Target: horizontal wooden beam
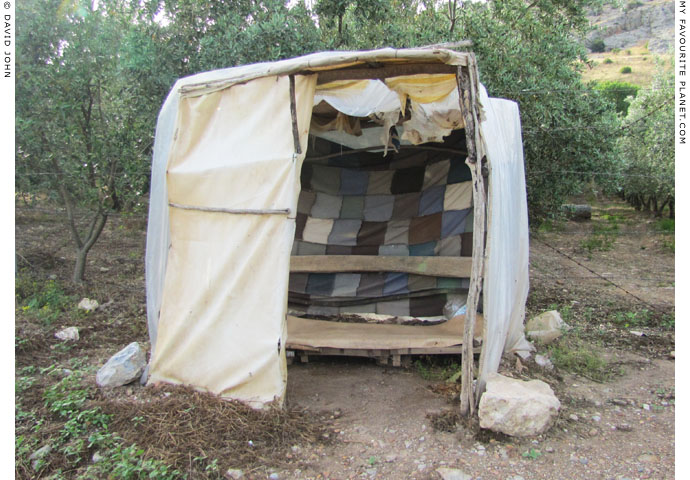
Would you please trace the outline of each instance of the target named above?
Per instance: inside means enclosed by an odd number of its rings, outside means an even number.
[[[341,80],[382,79],[391,77],[420,74],[456,74],[458,67],[453,65],[434,63],[421,63],[417,64],[384,65],[371,67],[362,67],[360,66],[349,68],[319,72],[318,75],[317,84],[323,84]]]
[[[296,273],[324,273],[347,272],[397,272],[421,275],[442,277],[471,278],[472,257],[464,257],[410,256],[411,257],[395,256],[345,255],[316,255],[312,256],[291,256],[290,271]]]

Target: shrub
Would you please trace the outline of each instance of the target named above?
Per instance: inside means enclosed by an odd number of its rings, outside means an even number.
[[[597,84],[595,88],[603,94],[603,96],[615,104],[616,112],[621,113],[625,116],[627,113],[630,103],[628,100],[629,97],[635,98],[640,87],[627,82],[615,81],[604,81]]]
[[[605,64],[612,64],[613,62],[614,61],[610,58],[606,58],[604,61]]]
[[[590,41],[588,46],[591,52],[594,53],[601,53],[605,51],[606,50],[606,46],[604,40],[601,38],[597,38]]]
[[[628,74],[632,73],[632,68],[629,66],[624,66],[626,67],[622,67],[620,71],[621,74]]]

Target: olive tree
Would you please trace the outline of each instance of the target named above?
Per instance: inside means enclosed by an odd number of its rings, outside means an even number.
[[[81,282],[84,278],[87,255],[99,237],[111,212],[136,203],[146,188],[148,158],[151,148],[153,114],[141,111],[146,102],[135,93],[137,86],[128,74],[123,47],[134,16],[128,4],[103,0],[98,3],[28,0],[17,5],[16,145],[17,149],[16,174],[23,188],[55,196],[64,208],[66,225],[70,232],[76,252],[73,281]]]

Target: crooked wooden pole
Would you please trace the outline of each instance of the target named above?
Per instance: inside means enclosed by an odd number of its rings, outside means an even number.
[[[459,67],[457,75],[460,104],[465,123],[468,156],[466,162],[470,169],[472,177],[474,213],[472,259],[472,271],[468,296],[462,350],[461,398],[460,413],[465,416],[473,415],[475,410],[475,398],[473,394],[474,366],[473,343],[478,304],[483,282],[484,260],[485,219],[486,207],[484,179],[482,172],[482,162],[484,154],[479,133],[479,113],[477,107],[478,81],[475,77],[476,73],[476,65],[473,56],[468,59],[468,67]]]

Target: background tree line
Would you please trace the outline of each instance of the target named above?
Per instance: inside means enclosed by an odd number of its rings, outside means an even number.
[[[130,212],[145,208],[156,115],[176,78],[211,69],[288,58],[321,50],[419,46],[470,39],[478,59],[481,80],[492,96],[514,99],[521,107],[530,218],[533,223],[556,214],[565,199],[596,179],[611,193],[617,192],[651,207],[648,191],[655,191],[657,205],[672,202],[673,185],[652,183],[645,175],[653,170],[661,178],[673,173],[673,145],[672,88],[655,88],[636,97],[626,118],[611,91],[582,83],[580,71],[587,66],[587,50],[579,40],[589,28],[586,12],[604,0],[493,0],[478,2],[415,0],[317,0],[310,8],[302,0],[289,5],[283,0],[145,0],[137,3],[130,0],[25,0],[17,4],[16,163],[16,192],[45,195],[62,203],[78,255],[73,281],[83,280],[86,257],[112,211]],[[640,182],[630,182],[626,172],[640,172]]]

